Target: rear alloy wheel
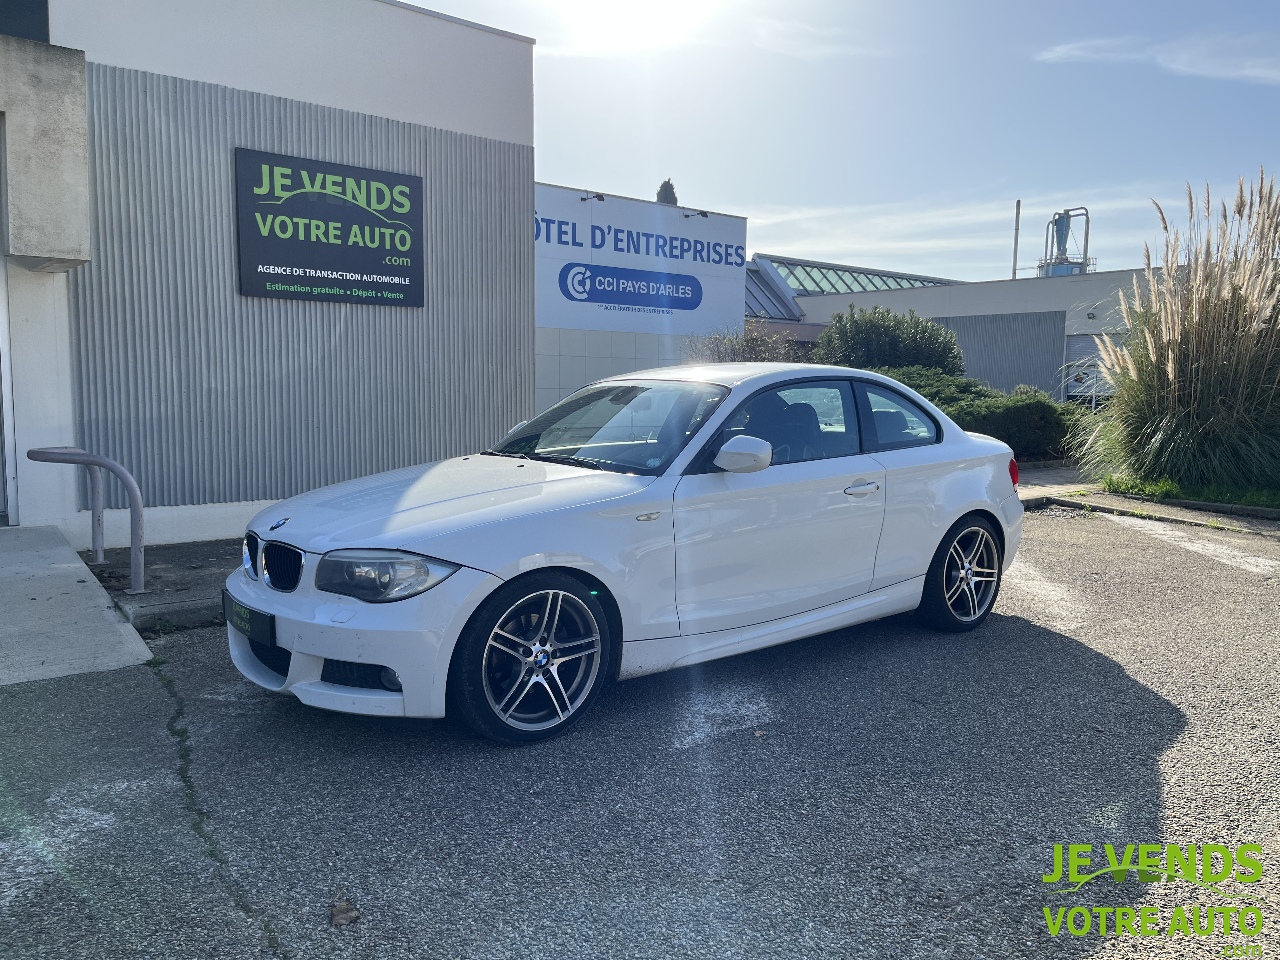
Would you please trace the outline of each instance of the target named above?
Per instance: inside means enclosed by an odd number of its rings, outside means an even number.
[[[979,516],[968,516],[954,525],[940,543],[926,577],[918,614],[930,627],[949,632],[962,632],[974,629],[984,621],[995,603],[1000,589],[1002,558],[996,531],[988,520]]]
[[[535,574],[497,590],[474,615],[458,645],[450,683],[452,702],[470,728],[494,741],[526,744],[560,734],[587,710],[613,672],[613,644],[607,617],[598,600],[579,581],[563,573]]]

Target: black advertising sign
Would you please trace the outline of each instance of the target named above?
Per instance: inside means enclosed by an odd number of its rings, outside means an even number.
[[[240,293],[247,296],[421,307],[424,303],[423,180],[418,177],[237,148],[236,173]]]

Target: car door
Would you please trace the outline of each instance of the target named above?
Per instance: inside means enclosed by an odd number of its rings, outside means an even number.
[[[955,466],[942,457],[940,426],[925,410],[893,388],[877,383],[858,381],[855,385],[860,408],[863,447],[885,468],[885,513],[882,537],[871,589],[878,589],[925,574],[941,533],[938,527],[948,522],[941,495]]]
[[[851,383],[842,379],[795,382],[754,394],[738,407],[680,480],[675,490],[676,596],[682,634],[695,634],[750,625],[789,616],[858,596],[870,589],[884,512],[884,468],[862,451]],[[755,473],[725,473],[711,462],[719,448],[731,436],[744,434],[768,441],[774,449],[773,464]]]

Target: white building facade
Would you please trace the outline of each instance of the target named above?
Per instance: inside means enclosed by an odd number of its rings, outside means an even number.
[[[27,460],[31,447],[76,446],[119,460],[137,479],[144,493],[147,540],[153,543],[235,536],[263,504],[330,483],[488,446],[533,409],[534,268],[528,227],[534,210],[532,40],[390,0],[116,0],[15,0],[24,14],[0,24],[0,48],[0,109],[5,113],[4,270],[0,274],[0,404],[3,408],[4,494],[0,509],[10,525],[56,524],[78,546],[90,536],[83,470]],[[128,515],[120,487],[108,480],[107,545],[127,544]]]

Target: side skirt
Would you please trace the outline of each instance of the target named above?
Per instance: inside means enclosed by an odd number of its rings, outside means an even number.
[[[922,576],[871,592],[855,598],[783,619],[749,626],[686,636],[624,642],[619,679],[626,679],[730,656],[913,610],[919,607],[924,581]]]

